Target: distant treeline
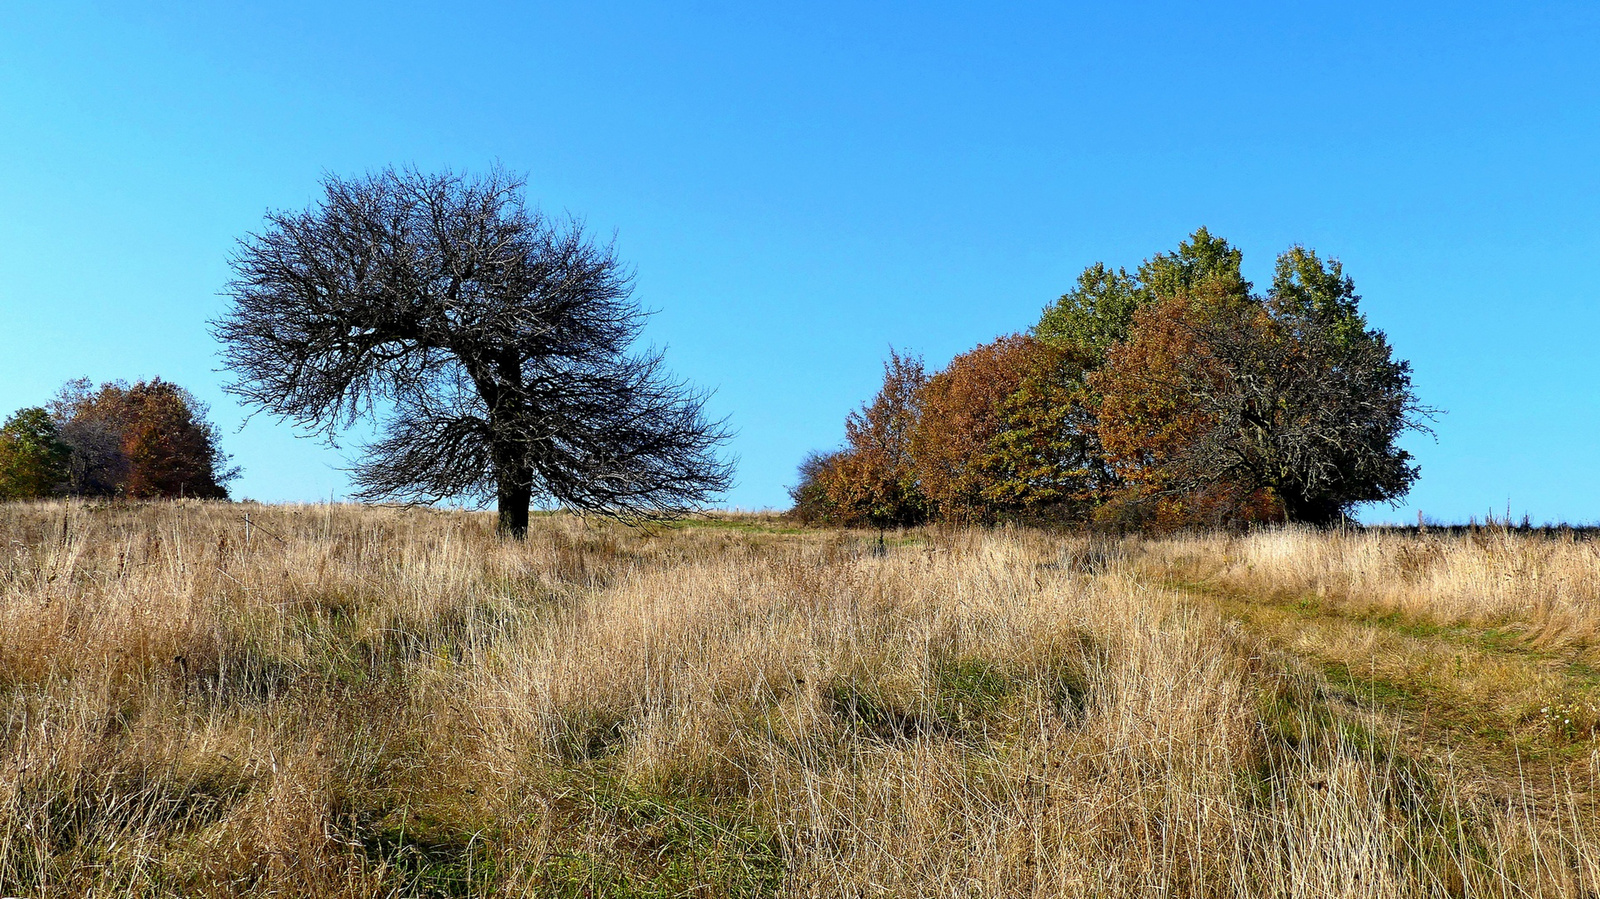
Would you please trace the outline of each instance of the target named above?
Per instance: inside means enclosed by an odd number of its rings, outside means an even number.
[[[31,499],[59,496],[148,498],[179,497],[227,499],[226,484],[238,476],[238,469],[227,467],[229,458],[220,450],[218,430],[207,420],[208,408],[187,390],[158,378],[129,385],[119,380],[94,387],[88,379],[71,380],[49,404],[18,410],[0,428],[0,500]]]
[[[1298,245],[1279,255],[1270,288],[1259,294],[1241,275],[1241,252],[1201,228],[1174,252],[1153,255],[1133,272],[1093,264],[1028,332],[1005,337],[956,356],[945,369],[928,377],[919,358],[891,352],[880,393],[847,418],[844,448],[810,455],[801,465],[793,513],[805,522],[892,527],[932,520],[984,522],[1006,519],[1073,521],[1123,528],[1164,528],[1287,520],[1326,525],[1340,520],[1360,503],[1396,500],[1407,492],[1419,471],[1396,441],[1407,430],[1423,430],[1432,413],[1415,399],[1408,362],[1395,358],[1383,332],[1369,327],[1342,264]]]

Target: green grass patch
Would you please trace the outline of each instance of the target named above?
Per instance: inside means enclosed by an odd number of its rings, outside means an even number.
[[[964,730],[970,727],[987,728],[1017,688],[1015,681],[993,662],[979,657],[966,657],[940,661],[934,668],[935,692],[935,716],[949,727]]]
[[[779,839],[734,805],[709,803],[702,800],[651,795],[632,790],[597,795],[590,846],[561,848],[544,859],[533,875],[539,895],[555,897],[666,899],[670,897],[730,897],[748,899],[778,895],[783,885],[786,867]]]
[[[1006,708],[1022,684],[993,661],[971,655],[934,660],[928,687],[907,697],[896,696],[869,679],[837,677],[823,687],[823,698],[830,711],[854,735],[885,742],[927,738],[940,739],[985,740],[1006,725]],[[1058,692],[1065,691],[1064,702],[1070,702],[1071,686],[1060,685]]]
[[[559,759],[569,763],[582,763],[600,759],[620,749],[625,738],[627,719],[613,710],[600,707],[577,706],[564,709],[560,712],[558,728],[552,736],[552,748]]]
[[[485,893],[502,875],[502,867],[494,842],[477,833],[466,833],[422,818],[402,824],[364,832],[361,841],[362,851],[369,862],[382,868],[385,886],[394,894],[423,899],[456,899]]]
[[[950,728],[929,708],[922,708],[922,703],[906,704],[887,697],[876,685],[849,678],[837,678],[823,687],[823,698],[830,712],[845,725],[851,734],[885,742],[893,742],[920,738],[949,736]]]
[[[815,533],[816,529],[790,523],[763,519],[721,518],[689,518],[660,524],[659,526],[669,530],[713,529],[749,533],[791,535]]]

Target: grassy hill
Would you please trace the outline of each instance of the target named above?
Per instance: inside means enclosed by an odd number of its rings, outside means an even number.
[[[1600,896],[1600,545],[1573,534],[1272,532],[1117,541],[1024,530],[910,531],[875,553],[876,535],[797,530],[774,518],[726,516],[643,532],[561,515],[536,518],[526,544],[494,540],[490,516],[420,510],[181,503],[137,506],[0,505],[0,895],[257,896]]]

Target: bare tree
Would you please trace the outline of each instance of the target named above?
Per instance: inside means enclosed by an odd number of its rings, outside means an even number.
[[[579,222],[551,220],[523,203],[523,180],[496,169],[480,178],[390,169],[360,179],[325,178],[323,198],[308,211],[270,213],[264,229],[241,240],[228,291],[236,304],[212,326],[238,379],[229,390],[275,415],[333,439],[361,418],[376,418],[383,428],[355,466],[359,497],[430,501],[456,496],[498,501],[500,533],[522,537],[535,499],[630,521],[681,515],[728,488],[733,468],[715,452],[729,437],[724,425],[704,415],[706,394],[666,374],[659,350],[634,350],[645,316],[632,298],[633,280],[610,246],[595,243]]]

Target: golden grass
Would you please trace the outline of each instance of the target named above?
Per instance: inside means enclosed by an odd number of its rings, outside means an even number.
[[[1389,531],[1325,533],[1294,529],[1265,531],[1229,539],[1205,537],[1164,541],[1156,551],[1167,559],[1207,567],[1210,573],[1265,593],[1313,593],[1356,609],[1390,611],[1443,624],[1502,625],[1513,627],[1541,648],[1576,650],[1600,662],[1600,541],[1487,527],[1475,533],[1460,536],[1437,531],[1420,534]]]
[[[494,540],[489,516],[417,510],[176,504],[134,506],[0,505],[0,895],[615,896],[1590,896],[1600,893],[1594,733],[1520,721],[1503,735],[1538,764],[1509,771],[1479,733],[1496,688],[1565,690],[1582,702],[1593,639],[1597,563],[1585,543],[1276,532],[1112,543],[1027,530],[910,532],[879,556],[866,535],[794,531],[773,518],[733,517],[644,533],[557,515],[537,519],[525,544]],[[1453,724],[1416,728],[1418,711]]]
[[[1413,534],[1380,531],[1327,534],[1282,529],[1239,537],[1180,538],[1145,545],[1140,567],[1161,579],[1200,589],[1208,601],[1251,621],[1272,643],[1373,682],[1420,695],[1434,711],[1446,713],[1438,723],[1478,731],[1480,749],[1542,754],[1557,750],[1574,761],[1588,763],[1600,725],[1600,544],[1568,535],[1523,534],[1498,528],[1467,535]]]

